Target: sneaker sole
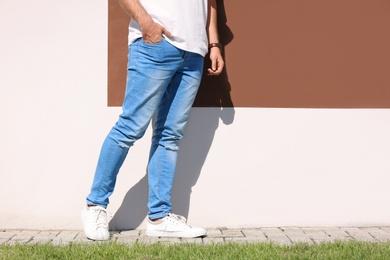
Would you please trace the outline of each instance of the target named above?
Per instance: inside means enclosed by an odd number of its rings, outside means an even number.
[[[195,238],[207,236],[206,235],[207,232],[203,232],[196,234],[189,234],[186,232],[173,232],[155,231],[148,231],[147,229],[146,234],[147,236],[154,237],[172,237],[191,238]]]

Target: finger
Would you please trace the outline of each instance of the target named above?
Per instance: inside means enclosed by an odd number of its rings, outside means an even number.
[[[155,40],[155,36],[153,35],[148,34],[144,32],[143,31],[142,37],[144,42],[149,43],[153,43]]]
[[[169,38],[172,38],[172,34],[166,29],[163,27],[162,33]]]
[[[212,70],[210,67],[208,70],[208,75],[211,76],[215,76],[220,74],[220,72]]]
[[[219,75],[222,71],[224,66],[224,63],[221,61],[217,61],[217,67],[216,71]]]
[[[223,67],[223,62],[217,58],[213,63],[211,69],[215,72],[221,72]]]
[[[212,67],[208,69],[208,75],[218,75],[222,72],[224,64],[222,61],[217,60],[216,59],[214,64],[216,64],[215,67],[211,66]]]
[[[143,37],[144,42],[149,43],[157,43],[161,41],[162,39],[162,35],[159,33],[151,35],[149,35],[145,34]]]
[[[207,71],[208,73],[207,72],[208,76],[214,76],[215,74],[215,72],[209,68],[208,69]]]
[[[217,73],[219,74],[223,71],[224,67],[224,63],[223,59],[218,59],[217,62]]]
[[[216,71],[218,67],[217,60],[216,58],[212,58],[211,61],[211,69],[212,71]]]

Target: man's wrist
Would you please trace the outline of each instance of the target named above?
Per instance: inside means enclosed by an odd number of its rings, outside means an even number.
[[[222,47],[223,47],[221,43],[210,43],[209,45],[209,49],[211,49],[215,47],[219,48],[219,49],[222,53]]]

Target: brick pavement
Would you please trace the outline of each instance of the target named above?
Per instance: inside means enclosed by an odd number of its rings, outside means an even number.
[[[316,227],[280,227],[278,228],[254,228],[232,229],[224,228],[208,229],[208,236],[201,238],[194,238],[190,239],[178,238],[163,238],[147,237],[144,230],[131,230],[127,231],[111,232],[111,241],[116,241],[120,243],[165,243],[169,244],[176,243],[194,243],[198,244],[223,243],[233,242],[236,243],[264,243],[271,242],[283,245],[290,245],[296,243],[318,244],[324,242],[347,241],[352,240],[368,242],[381,243],[390,242],[390,227],[328,227],[324,228]],[[12,245],[17,243],[28,244],[51,243],[55,245],[65,245],[71,243],[97,243],[86,238],[82,231],[50,231],[28,230],[0,230],[0,244],[8,244]]]

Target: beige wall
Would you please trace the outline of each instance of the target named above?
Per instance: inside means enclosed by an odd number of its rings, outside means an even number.
[[[233,107],[221,108],[194,108],[182,143],[173,200],[175,211],[189,217],[191,222],[208,227],[225,226],[231,227],[256,226],[314,225],[318,226],[339,225],[390,225],[389,158],[390,109],[365,109],[255,108]],[[120,112],[119,107],[107,107],[107,2],[87,0],[83,1],[24,0],[20,1],[2,0],[0,4],[0,35],[8,35],[0,40],[0,196],[2,206],[0,210],[0,228],[81,229],[80,212],[91,183],[101,143]],[[144,138],[132,148],[119,176],[118,184],[109,208],[113,215],[112,228],[143,228],[146,214],[146,182],[144,177],[150,134],[150,129]]]

